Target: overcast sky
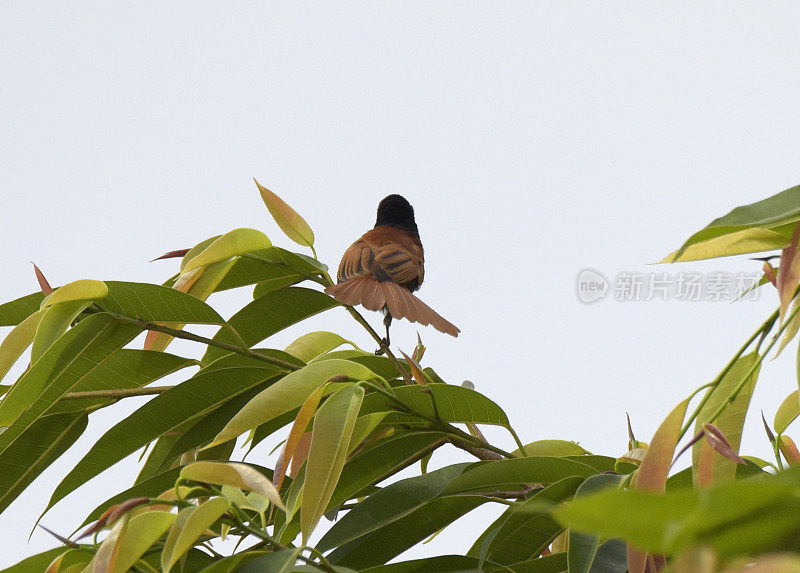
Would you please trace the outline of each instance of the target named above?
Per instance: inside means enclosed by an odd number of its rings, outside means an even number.
[[[458,340],[422,327],[427,362],[452,384],[468,379],[505,409],[524,442],[553,437],[576,440],[592,452],[617,456],[626,450],[625,412],[629,412],[638,438],[647,441],[672,406],[715,375],[776,304],[775,292],[765,290],[757,301],[615,301],[618,274],[627,272],[649,281],[649,273],[705,272],[752,273],[760,267],[745,257],[669,266],[651,266],[716,216],[800,183],[799,8],[796,3],[383,2],[365,3],[136,3],[99,9],[96,4],[5,2],[0,7],[0,186],[1,301],[9,300],[37,289],[29,261],[35,261],[55,285],[82,278],[161,282],[176,270],[176,261],[147,262],[155,256],[240,226],[262,229],[279,245],[295,248],[270,219],[251,180],[254,176],[298,210],[315,230],[319,257],[335,269],[342,251],[372,224],[379,199],[400,192],[413,203],[426,253],[426,280],[419,297],[462,329]],[[0,567],[55,544],[42,530],[27,536],[55,486],[99,435],[142,403],[133,400],[93,417],[82,440],[0,516]],[[796,387],[794,344],[783,357],[764,365],[745,432],[743,453],[771,456],[757,417],[761,408],[770,420],[782,398]],[[61,533],[69,533],[96,504],[131,484],[138,470],[135,457],[70,495],[42,521]],[[464,552],[499,508],[483,508],[410,555]],[[373,342],[340,308],[276,336],[268,343],[279,349],[307,330],[334,330],[371,349]],[[610,280],[607,298],[586,306],[576,297],[576,277],[588,267]],[[407,351],[413,347],[417,327],[396,322],[391,342]],[[248,291],[209,300],[226,317],[247,301]],[[449,450],[433,457],[436,465],[467,459]],[[488,432],[499,445],[513,447],[505,432]]]

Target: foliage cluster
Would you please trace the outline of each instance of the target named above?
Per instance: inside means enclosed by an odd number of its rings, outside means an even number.
[[[90,415],[134,395],[153,397],[105,433],[57,485],[43,512],[130,454],[143,450],[141,471],[129,487],[86,514],[69,537],[58,535],[59,546],[20,562],[7,571],[81,572],[86,571],[359,571],[401,573],[418,571],[557,572],[623,572],[800,571],[800,454],[786,431],[800,413],[798,390],[786,397],[766,431],[774,451],[774,463],[739,454],[742,428],[762,363],[770,352],[780,353],[800,329],[800,249],[800,186],[731,212],[694,235],[664,262],[782,249],[778,268],[766,261],[760,288],[772,284],[778,292],[778,309],[749,337],[715,379],[694,391],[668,414],[648,444],[629,436],[629,451],[620,457],[591,454],[573,442],[558,440],[520,441],[499,405],[467,385],[448,384],[423,363],[422,341],[409,355],[376,355],[331,332],[309,332],[281,350],[261,345],[275,333],[340,304],[318,289],[332,283],[326,266],[315,258],[313,232],[304,220],[277,196],[258,184],[262,198],[281,229],[292,241],[311,249],[311,256],[276,247],[260,230],[238,229],[164,256],[180,258],[179,272],[161,285],[114,281],[78,280],[53,290],[37,268],[41,291],[0,305],[0,325],[13,327],[0,345],[0,380],[29,351],[29,365],[14,383],[0,387],[0,512],[81,437]],[[505,511],[479,534],[467,553],[386,564],[482,504],[501,504]],[[286,436],[276,468],[237,460],[237,438],[245,436],[248,450],[281,432]],[[226,321],[205,301],[217,291],[252,287],[253,299]],[[428,471],[431,453],[450,444],[464,451],[465,461]],[[518,448],[508,452],[486,441],[479,425],[506,427]],[[174,337],[196,342],[204,353],[196,358],[166,352]],[[188,323],[220,326],[211,339],[183,330]],[[343,307],[379,345],[380,338],[355,307]],[[176,385],[154,386],[161,377],[185,370],[185,379]],[[675,459],[691,450],[691,468],[671,473]],[[311,536],[323,518],[336,520],[323,536]],[[420,471],[402,480],[396,474],[417,463]],[[143,350],[131,342],[146,331]]]

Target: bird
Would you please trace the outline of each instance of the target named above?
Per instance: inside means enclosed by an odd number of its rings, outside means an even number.
[[[424,253],[412,205],[402,195],[390,194],[379,202],[375,227],[366,232],[345,251],[337,271],[337,284],[325,288],[326,293],[345,305],[360,305],[369,310],[385,312],[384,323],[386,330],[386,337],[377,353],[389,347],[389,328],[393,319],[404,319],[424,325],[431,325],[441,332],[457,337],[460,330],[433,310],[412,293],[419,289],[424,279]]]

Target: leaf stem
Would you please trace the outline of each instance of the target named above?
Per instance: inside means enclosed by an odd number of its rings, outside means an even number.
[[[724,376],[729,372],[736,362],[744,353],[751,344],[760,336],[764,337],[769,333],[778,317],[779,311],[776,309],[773,313],[745,342],[717,376],[709,383],[695,390],[693,395],[704,388],[708,388],[708,390],[691,415],[684,424],[678,437],[678,442],[682,439],[705,405]]]
[[[154,387],[124,389],[110,390],[82,391],[66,393],[59,398],[59,401],[66,400],[89,399],[96,399],[96,398],[117,400],[129,397],[153,395],[164,393],[174,386],[152,386]]]

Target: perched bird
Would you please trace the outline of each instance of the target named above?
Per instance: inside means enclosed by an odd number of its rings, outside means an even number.
[[[424,253],[414,215],[413,208],[405,198],[395,193],[384,198],[378,206],[375,228],[367,232],[344,252],[337,274],[338,285],[326,287],[325,292],[345,304],[354,306],[359,304],[370,310],[384,312],[386,331],[385,347],[389,345],[389,327],[393,318],[402,318],[425,325],[432,325],[438,330],[456,337],[460,330],[442,317],[413,294],[422,284],[424,277]]]

